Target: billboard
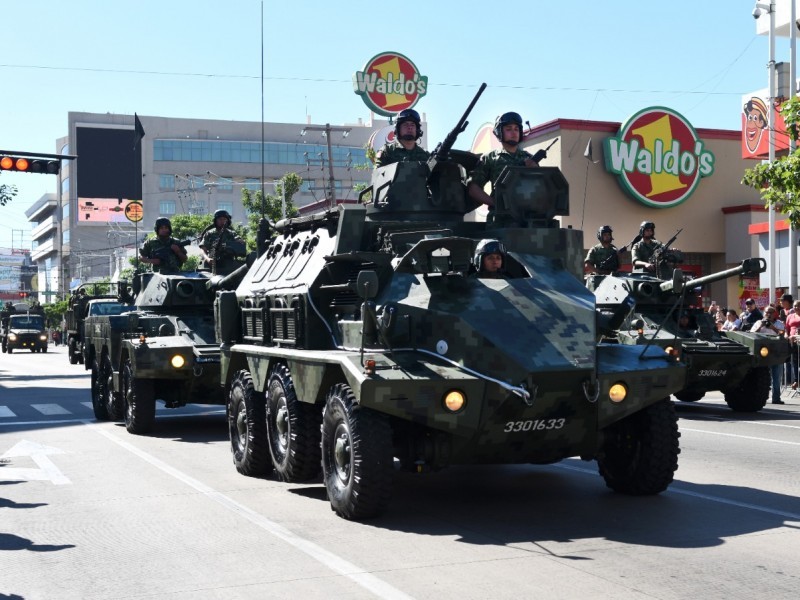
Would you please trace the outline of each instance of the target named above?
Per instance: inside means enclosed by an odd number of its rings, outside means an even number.
[[[742,129],[741,147],[742,151],[742,158],[763,160],[769,157],[769,129],[768,90],[763,89],[742,97],[742,111],[741,115]],[[779,152],[789,148],[789,139],[784,121],[780,113],[781,104],[776,104],[775,115],[775,151]]]

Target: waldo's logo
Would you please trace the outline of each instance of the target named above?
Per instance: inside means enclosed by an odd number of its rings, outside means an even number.
[[[384,116],[392,116],[405,109],[413,107],[427,92],[427,77],[421,75],[412,61],[403,55],[395,52],[384,52],[370,59],[362,71],[357,71],[353,76],[354,91],[363,98],[366,105],[373,111]]]
[[[652,107],[638,112],[622,126],[618,135],[604,139],[605,163],[607,171],[617,174],[621,184],[633,198],[650,207],[666,208],[678,205],[687,199],[695,189],[701,178],[713,174],[715,156],[704,145],[689,122],[677,112],[663,107]]]

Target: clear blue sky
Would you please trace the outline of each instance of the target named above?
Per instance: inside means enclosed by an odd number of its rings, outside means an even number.
[[[351,75],[380,51],[397,51],[409,56],[429,79],[429,92],[416,107],[427,115],[430,146],[445,137],[482,81],[489,85],[470,118],[471,125],[455,146],[467,149],[478,127],[506,110],[516,110],[533,125],[559,117],[621,122],[642,108],[659,104],[675,109],[700,128],[739,129],[742,95],[767,86],[768,39],[755,35],[752,0],[707,0],[691,2],[609,2],[586,0],[480,2],[439,0],[394,2],[299,0],[292,2],[264,0],[265,121],[306,122],[340,124],[369,119],[369,111],[352,89]],[[6,1],[0,6],[1,56],[0,149],[55,153],[55,138],[66,135],[68,111],[256,121],[261,120],[261,2],[257,0],[138,0],[134,2],[99,0],[30,3]],[[31,239],[23,211],[47,192],[56,192],[56,177],[42,175],[2,174],[0,183],[18,185],[18,196],[0,211],[0,247],[10,247],[24,229],[26,244]],[[788,40],[777,40],[777,60],[789,61]]]

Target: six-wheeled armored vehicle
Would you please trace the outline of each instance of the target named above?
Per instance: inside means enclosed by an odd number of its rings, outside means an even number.
[[[688,402],[700,400],[708,391],[722,391],[729,407],[735,411],[754,412],[763,408],[769,396],[770,382],[770,366],[784,363],[788,356],[788,345],[784,339],[765,334],[736,331],[720,332],[711,316],[702,308],[698,293],[703,285],[738,275],[755,275],[767,269],[764,259],[752,258],[744,261],[737,267],[694,279],[686,279],[679,269],[674,271],[672,279],[662,279],[642,272],[590,277],[590,287],[594,288],[598,307],[605,309],[616,306],[631,297],[635,299],[635,308],[618,329],[605,339],[618,343],[643,347],[655,346],[675,355],[687,366],[686,386],[672,394],[679,400]]]
[[[420,472],[457,464],[550,463],[574,456],[598,461],[600,473],[612,489],[631,494],[655,494],[671,483],[679,451],[677,420],[669,395],[685,387],[685,368],[656,348],[649,352],[618,344],[597,344],[600,334],[621,324],[634,302],[598,314],[593,295],[582,283],[583,240],[581,231],[560,227],[557,216],[568,214],[568,185],[558,168],[507,168],[495,183],[494,209],[485,223],[464,219],[475,207],[466,192],[465,173],[476,156],[439,148],[428,163],[402,162],[377,169],[359,204],[342,205],[325,213],[279,222],[277,236],[249,270],[236,291],[219,292],[214,316],[222,352],[222,380],[227,392],[231,449],[236,468],[246,476],[273,472],[284,481],[303,481],[322,474],[333,511],[347,519],[362,519],[381,513],[389,501],[394,466]],[[472,259],[478,243],[491,238],[506,246],[504,278],[479,277]]]

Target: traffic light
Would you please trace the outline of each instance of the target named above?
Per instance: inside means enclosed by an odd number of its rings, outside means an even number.
[[[49,174],[58,174],[60,170],[60,160],[36,158],[28,158],[20,156],[4,155],[0,157],[0,170],[5,171],[10,171]]]
[[[21,291],[19,293],[19,297],[22,298],[26,298],[28,294],[27,292]]]

